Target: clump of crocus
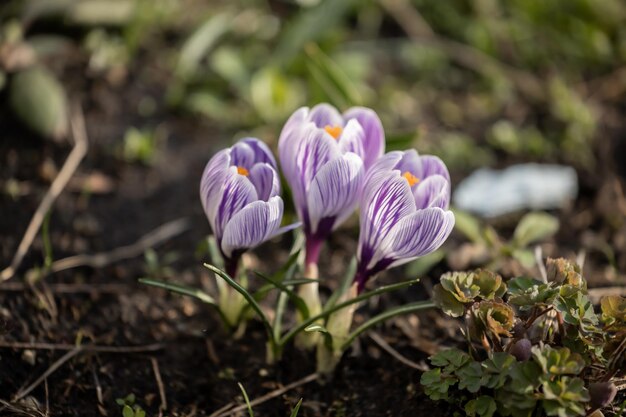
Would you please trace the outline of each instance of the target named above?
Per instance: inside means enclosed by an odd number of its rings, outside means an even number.
[[[363,291],[367,282],[382,271],[405,263],[435,251],[443,244],[450,234],[454,225],[454,214],[448,210],[450,198],[450,182],[448,170],[439,158],[432,156],[419,156],[415,150],[390,152],[378,160],[368,171],[360,198],[360,233],[357,257],[357,267],[352,286],[347,293],[343,295],[343,300],[353,298]],[[326,329],[333,337],[332,348],[321,342],[318,346],[318,363],[321,371],[328,371],[334,367],[341,354],[341,347],[349,331],[356,304],[341,310],[329,318]]]
[[[211,158],[203,173],[200,186],[200,198],[224,261],[226,271],[232,278],[236,278],[241,255],[247,250],[287,230],[280,228],[283,214],[283,201],[280,195],[280,183],[275,160],[267,145],[255,138],[244,138],[231,147],[220,151]],[[235,324],[245,303],[237,293],[224,284],[220,289],[220,307],[230,325]]]
[[[278,146],[282,170],[292,192],[294,204],[298,215],[302,222],[305,236],[305,277],[318,279],[317,265],[321,247],[332,231],[344,222],[355,211],[366,170],[384,153],[384,134],[380,120],[373,110],[357,107],[350,109],[342,115],[333,107],[327,104],[321,104],[310,109],[306,107],[298,109],[288,120],[281,133]],[[317,283],[300,286],[299,293],[306,303],[312,315],[321,310]]]

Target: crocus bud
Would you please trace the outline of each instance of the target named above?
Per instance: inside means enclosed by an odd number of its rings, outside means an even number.
[[[442,245],[450,234],[454,225],[454,214],[448,209],[450,197],[450,180],[448,171],[445,165],[439,158],[427,155],[421,156],[414,150],[389,152],[378,160],[367,173],[360,199],[360,232],[357,256],[358,263],[355,281],[358,285],[358,291],[362,291],[367,280],[383,270],[398,266],[435,251]]]
[[[516,341],[513,345],[509,351],[509,353],[513,356],[520,362],[524,362],[530,359],[531,355],[531,351],[532,345],[529,339],[524,338]]]
[[[607,406],[612,403],[617,393],[617,389],[614,383],[610,382],[598,382],[590,384],[588,389],[590,397],[590,403],[593,408],[602,408]]]

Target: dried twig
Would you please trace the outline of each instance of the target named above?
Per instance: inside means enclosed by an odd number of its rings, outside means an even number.
[[[155,344],[132,346],[114,346],[86,345],[80,346],[81,350],[88,352],[111,353],[137,353],[152,352],[160,350],[164,348],[164,345],[160,343],[153,343]],[[76,349],[77,345],[67,344],[41,343],[21,342],[16,342],[0,341],[0,348],[22,349],[45,350],[51,350],[72,351]]]
[[[126,293],[130,288],[129,284],[97,284],[75,283],[55,283],[45,285],[51,294],[59,294],[94,293],[96,294],[109,293],[113,294]],[[19,292],[31,289],[33,285],[30,283],[15,281],[0,283],[0,292]]]
[[[388,353],[393,357],[402,363],[412,368],[423,372],[428,371],[428,367],[417,363],[412,361],[401,354],[392,347],[377,333],[371,330],[369,333],[370,338],[380,347]]]
[[[76,105],[71,119],[72,135],[75,142],[73,148],[60,171],[48,190],[34,214],[19,245],[10,265],[0,272],[0,281],[4,281],[10,279],[16,272],[39,230],[45,217],[57,198],[61,193],[76,170],[86,154],[88,149],[88,141],[85,127],[83,114],[80,105]]]
[[[63,365],[71,359],[83,351],[84,351],[84,347],[76,347],[68,352],[55,362],[38,378],[26,388],[21,390],[13,396],[12,403],[20,400],[26,396],[57,370]]]
[[[256,406],[268,401],[281,395],[288,391],[316,380],[321,376],[317,373],[313,373],[301,379],[269,393],[251,401],[250,402],[250,407]],[[227,404],[228,405],[210,415],[209,417],[223,417],[230,416],[239,412],[247,409],[249,405],[245,404],[224,411],[220,411],[231,404]]]
[[[119,261],[132,258],[140,255],[144,253],[146,249],[153,247],[189,229],[191,225],[189,218],[181,218],[165,223],[142,237],[132,244],[116,248],[110,251],[93,254],[83,254],[69,257],[53,262],[49,271],[53,273],[81,266],[88,266],[94,268],[100,268]]]
[[[167,402],[164,385],[162,379],[157,359],[154,357],[150,357],[152,365],[153,371],[158,388],[161,403],[159,407],[159,414],[160,416],[164,413],[162,412],[167,410]]]

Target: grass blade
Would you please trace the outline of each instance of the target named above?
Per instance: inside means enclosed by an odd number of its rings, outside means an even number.
[[[342,309],[351,305],[381,294],[394,291],[403,288],[410,286],[420,281],[416,279],[399,283],[381,287],[377,289],[364,293],[354,298],[341,303],[337,304],[321,313],[301,322],[298,326],[296,326],[289,331],[277,342],[279,346],[282,346],[293,338],[299,333],[315,322],[320,319],[324,319],[334,312]]]
[[[256,275],[268,282],[276,288],[287,295],[289,299],[294,305],[303,318],[306,319],[310,316],[309,310],[304,300],[295,293],[289,288],[282,283],[274,280],[274,279],[266,276],[260,272],[254,271]]]
[[[151,279],[147,278],[140,278],[138,281],[143,284],[152,286],[168,290],[176,293],[193,297],[209,305],[218,306],[214,298],[208,294],[198,289],[179,284],[170,283],[158,280]]]
[[[337,289],[331,296],[328,300],[324,307],[323,312],[333,307],[336,303],[340,296],[346,292],[350,286],[356,270],[357,261],[355,256],[351,261],[340,285]]]
[[[301,398],[293,409],[290,415],[290,417],[297,417],[297,415],[298,413],[303,400],[302,398]]]
[[[428,300],[429,301],[423,301],[411,303],[410,304],[393,308],[369,319],[352,332],[342,346],[340,349],[345,350],[358,336],[372,327],[387,320],[400,315],[408,314],[413,312],[437,307],[432,301]]]
[[[227,283],[244,297],[250,306],[260,318],[267,332],[272,349],[276,347],[276,341],[274,338],[273,330],[271,324],[252,294],[251,294],[243,287],[223,271],[212,265],[204,263],[204,266],[226,281]]]
[[[238,385],[241,391],[248,410],[249,417],[254,417],[254,415],[251,404],[249,398],[245,389],[241,383],[238,383]]]

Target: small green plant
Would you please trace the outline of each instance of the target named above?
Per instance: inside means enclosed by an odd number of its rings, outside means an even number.
[[[237,383],[242,393],[247,409],[249,417],[254,417],[254,413],[252,407],[249,397],[244,387],[241,383]],[[295,405],[290,414],[290,417],[297,417],[300,408],[302,403],[302,399],[300,399],[296,405]]]
[[[469,416],[492,417],[496,412],[502,416],[525,417],[541,415],[566,417],[591,413],[611,404],[618,390],[612,380],[625,374],[626,330],[626,298],[618,296],[604,297],[601,302],[601,314],[596,313],[587,295],[586,283],[578,266],[564,259],[547,259],[547,280],[538,280],[527,277],[517,277],[505,283],[499,275],[483,270],[445,274],[434,290],[434,301],[448,316],[464,318],[464,333],[467,339],[467,351],[456,348],[441,351],[430,358],[433,369],[423,374],[421,380],[427,395],[435,401],[444,400],[457,405]]]
[[[117,404],[122,407],[122,417],[146,417],[146,412],[139,405],[135,403],[136,399],[135,395],[132,393],[124,398],[119,398],[115,400]]]

